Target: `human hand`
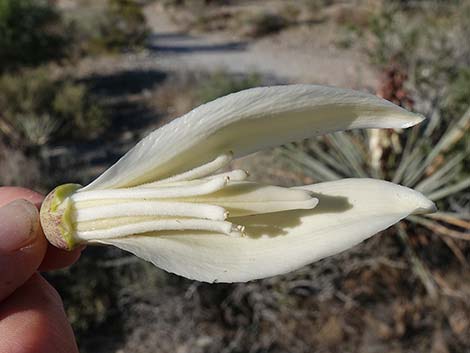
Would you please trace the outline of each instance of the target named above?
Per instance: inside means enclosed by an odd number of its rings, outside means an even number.
[[[79,258],[81,249],[70,252],[60,250],[50,245],[45,238],[40,226],[38,208],[43,200],[43,196],[33,191],[16,187],[0,187],[0,353],[77,353],[78,351],[72,329],[66,318],[61,299],[56,290],[37,272],[61,268],[72,264]]]

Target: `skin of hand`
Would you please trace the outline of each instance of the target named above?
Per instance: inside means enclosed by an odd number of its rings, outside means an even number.
[[[38,209],[43,199],[43,195],[27,189],[16,187],[0,187],[0,353],[79,353],[75,340],[72,329],[66,317],[61,299],[57,291],[37,272],[62,268],[70,265],[79,259],[81,249],[70,252],[62,251],[49,244],[45,238],[40,226]]]

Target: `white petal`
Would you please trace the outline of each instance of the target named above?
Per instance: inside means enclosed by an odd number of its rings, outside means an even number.
[[[284,86],[263,87],[246,90],[223,97],[199,107],[150,134],[139,143],[101,176],[85,188],[85,190],[126,187],[167,178],[187,171],[213,160],[220,155],[232,151],[237,158],[270,147],[333,131],[362,128],[407,128],[420,122],[424,119],[376,96],[356,91],[331,87],[311,85],[288,85]]]
[[[193,279],[210,282],[240,282],[282,274],[294,270],[319,259],[344,251],[397,222],[410,214],[432,212],[436,209],[434,204],[418,192],[392,183],[370,179],[345,179],[336,181],[307,186],[303,188],[314,192],[320,201],[317,207],[311,210],[290,211],[256,216],[235,218],[234,222],[245,225],[247,236],[242,238],[233,238],[213,233],[195,232],[177,232],[173,234],[151,237],[142,236],[123,239],[108,240],[104,242],[131,252],[168,271]]]

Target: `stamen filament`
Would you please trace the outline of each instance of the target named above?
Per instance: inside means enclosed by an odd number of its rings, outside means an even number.
[[[136,216],[176,216],[208,219],[222,221],[227,218],[227,212],[224,208],[214,205],[176,202],[142,201],[140,202],[135,202],[117,203],[110,205],[99,206],[82,209],[78,208],[75,212],[75,222],[82,222],[96,220],[106,218]]]
[[[318,205],[318,198],[312,198],[308,200],[298,201],[285,201],[281,200],[277,201],[228,201],[221,199],[207,200],[203,200],[203,202],[210,203],[222,207],[230,212],[231,217],[236,217],[254,215],[259,214],[279,212],[293,210],[305,210],[312,209]]]
[[[76,238],[83,240],[93,240],[117,238],[149,232],[183,230],[202,230],[221,233],[228,235],[231,235],[233,228],[232,223],[224,221],[217,221],[194,219],[170,219],[166,220],[161,220],[128,224],[107,229],[84,231],[76,231]]]
[[[241,169],[237,169],[232,171],[209,176],[203,179],[210,180],[221,177],[228,177],[230,181],[243,181],[248,177],[248,173],[245,171]]]
[[[220,190],[228,183],[228,178],[218,178],[195,185],[193,184],[174,187],[166,186],[160,186],[157,188],[139,188],[135,187],[131,188],[98,190],[77,192],[71,196],[73,202],[112,199],[141,199],[164,198],[177,198],[203,195],[212,193]]]
[[[190,170],[186,172],[164,179],[152,183],[140,185],[144,187],[150,186],[176,182],[181,181],[188,181],[196,179],[203,178],[228,165],[232,161],[233,157],[233,152],[228,152],[230,153],[223,154],[219,156],[215,159],[208,163]]]

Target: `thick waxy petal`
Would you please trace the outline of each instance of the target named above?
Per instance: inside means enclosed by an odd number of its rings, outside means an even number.
[[[312,192],[319,200],[318,206],[310,210],[298,210],[244,217],[233,218],[234,223],[245,225],[246,237],[234,238],[217,233],[195,232],[175,232],[108,240],[98,242],[113,245],[133,253],[168,271],[193,279],[210,282],[240,282],[282,274],[294,270],[319,259],[344,251],[397,222],[410,214],[429,213],[435,210],[434,204],[419,193],[410,189],[387,182],[370,179],[346,179],[301,187]]]
[[[420,122],[424,119],[376,96],[347,89],[310,85],[289,85],[250,89],[226,96],[201,106],[152,133],[138,144],[102,175],[84,189],[89,190],[128,187],[171,177],[185,172],[214,160],[219,156],[232,152],[236,158],[270,147],[333,131],[362,128],[407,128]]]

